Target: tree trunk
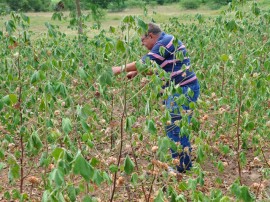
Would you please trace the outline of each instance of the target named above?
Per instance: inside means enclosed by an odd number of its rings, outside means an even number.
[[[77,12],[78,24],[78,33],[79,35],[83,33],[82,25],[81,18],[81,11],[80,4],[80,0],[75,0]]]

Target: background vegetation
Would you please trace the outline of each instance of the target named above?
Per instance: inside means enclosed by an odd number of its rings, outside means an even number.
[[[93,5],[101,7],[99,8],[108,9],[114,11],[119,11],[128,8],[141,7],[145,5],[162,5],[166,4],[177,3],[181,4],[185,8],[190,9],[194,9],[199,7],[200,5],[204,6],[205,5],[211,8],[215,8],[216,9],[224,5],[227,5],[232,0],[188,0],[190,1],[184,0],[126,0],[101,0],[97,1],[93,0],[81,0],[81,8],[85,10],[90,10]],[[55,11],[57,3],[61,0],[25,0],[21,1],[13,0],[0,0],[1,10],[6,12],[13,11],[17,11],[19,10],[24,12],[35,11],[33,12],[46,11]],[[75,5],[74,0],[62,0],[65,6],[64,10],[71,10],[75,9]]]

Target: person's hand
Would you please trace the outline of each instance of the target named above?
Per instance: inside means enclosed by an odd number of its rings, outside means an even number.
[[[137,71],[130,71],[132,72],[128,72],[126,76],[127,76],[128,79],[131,79],[137,75]]]
[[[116,75],[120,74],[122,70],[122,67],[120,66],[114,66],[116,67],[112,67],[113,74]]]

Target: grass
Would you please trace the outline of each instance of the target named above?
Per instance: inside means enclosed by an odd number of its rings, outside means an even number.
[[[219,15],[221,11],[224,7],[218,10],[212,10],[206,7],[207,6],[202,6],[198,9],[194,10],[186,10],[181,7],[179,3],[174,4],[159,6],[152,6],[147,9],[147,16],[144,15],[144,10],[140,8],[134,8],[126,9],[121,12],[107,12],[105,16],[101,21],[101,28],[107,30],[111,26],[116,27],[120,25],[121,21],[125,16],[130,15],[134,15],[139,16],[147,22],[153,19],[155,21],[159,24],[160,23],[169,23],[169,19],[172,17],[178,17],[181,23],[190,23],[194,19],[196,14],[200,14],[207,18],[209,17],[211,18]],[[33,31],[36,35],[47,33],[47,29],[44,22],[48,22],[59,27],[60,30],[68,35],[76,35],[77,31],[68,28],[69,20],[55,21],[51,19],[53,12],[44,12],[34,13],[32,12],[27,14],[30,18],[31,25],[29,30]],[[91,28],[94,23],[95,22],[91,21],[86,23],[89,36],[95,35],[99,31],[91,29]],[[4,22],[8,20],[10,16],[5,16],[0,18],[0,26],[4,31]],[[270,8],[270,5],[264,0],[260,0],[262,1],[257,1],[259,6],[263,6],[263,8]],[[68,16],[70,12],[64,12],[64,16]]]
[[[190,18],[194,17],[197,13],[200,13],[207,16],[215,16],[219,14],[219,11],[215,11],[203,8],[196,10],[185,10],[179,6],[181,4],[170,4],[172,5],[156,6],[147,9],[148,14],[145,18],[143,9],[139,8],[134,8],[126,9],[121,12],[107,12],[105,16],[101,21],[102,25],[101,25],[103,29],[108,29],[111,25],[116,27],[120,25],[121,21],[125,16],[130,15],[136,15],[142,17],[146,21],[154,20],[158,23],[164,23],[169,22],[169,18],[174,17],[179,17],[180,21],[184,23],[189,23]],[[42,12],[36,13],[30,12],[25,15],[30,16],[30,30],[38,34],[46,33],[47,29],[44,22],[48,22],[55,25],[59,26],[60,30],[68,35],[75,35],[77,30],[72,30],[67,28],[69,24],[69,20],[55,21],[51,19],[53,12]],[[0,18],[0,27],[4,27],[4,22],[8,20],[10,16],[5,16]],[[95,22],[91,21],[86,23],[90,29],[90,27]],[[64,16],[68,16],[70,12],[64,12]],[[93,30],[90,31],[93,32]]]

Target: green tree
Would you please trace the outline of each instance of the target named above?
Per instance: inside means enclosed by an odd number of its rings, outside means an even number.
[[[23,0],[19,1],[15,0],[8,0],[7,3],[11,10],[17,11],[20,10],[25,12],[30,11],[47,11],[49,7],[50,3],[50,1],[44,0]],[[1,0],[3,1],[5,0]]]

